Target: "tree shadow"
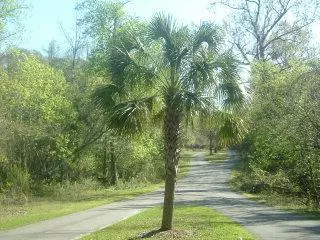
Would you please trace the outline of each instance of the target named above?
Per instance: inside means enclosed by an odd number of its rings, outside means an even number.
[[[194,235],[194,232],[189,230],[184,230],[174,229],[166,231],[163,231],[159,229],[155,230],[151,230],[153,231],[143,233],[136,237],[130,238],[127,240],[133,240],[149,238],[155,237],[159,237],[165,239],[184,239]]]
[[[135,240],[139,239],[150,238],[161,232],[161,230],[159,229],[155,230],[153,230],[149,232],[145,232],[141,234],[139,236],[133,237],[131,237],[127,240]]]

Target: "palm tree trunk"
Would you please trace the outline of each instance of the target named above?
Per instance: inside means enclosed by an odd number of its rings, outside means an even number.
[[[179,149],[180,132],[181,112],[175,98],[173,94],[168,94],[166,100],[166,104],[164,124],[164,135],[165,161],[166,176],[165,183],[165,188],[163,210],[162,222],[161,231],[172,230],[173,212],[174,196],[177,173],[179,157]]]

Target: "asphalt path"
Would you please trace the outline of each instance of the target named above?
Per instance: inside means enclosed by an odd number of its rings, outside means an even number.
[[[178,182],[176,192],[175,204],[190,205],[198,205],[207,206],[215,209],[230,217],[245,227],[260,239],[265,240],[282,239],[280,240],[293,239],[320,240],[320,221],[309,220],[301,216],[274,209],[257,203],[253,201],[246,199],[243,195],[233,192],[229,186],[228,181],[230,177],[231,167],[236,158],[235,153],[231,152],[228,160],[218,163],[210,164],[204,160],[203,154],[197,154],[192,161],[192,166],[189,175]],[[0,240],[20,240],[29,239],[36,240],[40,239],[53,240],[63,240],[78,239],[85,235],[111,225],[147,209],[155,206],[161,204],[163,197],[163,189],[158,191],[140,196],[133,199],[114,203],[80,212],[57,218],[40,222],[15,229],[6,231],[0,231]]]

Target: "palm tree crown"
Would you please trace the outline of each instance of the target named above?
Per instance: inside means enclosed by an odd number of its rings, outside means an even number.
[[[183,120],[191,121],[193,116],[210,109],[229,106],[242,100],[242,94],[237,83],[237,66],[232,56],[228,52],[220,53],[219,49],[221,45],[221,39],[218,28],[210,23],[203,23],[198,27],[191,28],[184,26],[178,26],[172,17],[159,13],[154,16],[149,25],[142,24],[135,21],[130,21],[118,29],[110,43],[110,47],[107,55],[106,66],[110,75],[110,83],[95,90],[94,96],[100,106],[104,108],[109,117],[110,125],[121,132],[130,133],[141,131],[144,123],[151,119],[152,113],[158,112],[162,119],[166,177],[162,230],[172,229],[172,219],[174,191],[179,159],[181,127]]]

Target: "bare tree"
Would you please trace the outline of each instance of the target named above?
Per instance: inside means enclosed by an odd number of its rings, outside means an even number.
[[[70,58],[70,67],[69,65],[70,77],[72,81],[73,81],[75,77],[75,73],[77,62],[81,57],[81,56],[85,49],[87,49],[88,45],[86,40],[83,36],[80,27],[76,25],[73,32],[71,33],[65,30],[65,29],[62,24],[60,24],[60,28],[66,40],[68,46],[67,53]]]
[[[230,35],[230,41],[238,53],[242,63],[249,64],[254,60],[269,59],[276,60],[280,59],[278,46],[282,46],[282,50],[285,50],[284,46],[298,46],[304,44],[308,39],[307,35],[309,34],[310,26],[316,20],[319,4],[319,0],[254,0],[222,0],[211,3],[214,6],[218,5],[226,7],[231,10],[231,15],[226,23],[227,28]]]
[[[59,57],[59,54],[60,48],[56,40],[52,39],[49,43],[47,49],[44,49],[45,54],[46,53],[48,60],[49,64],[52,65],[53,65],[54,61]]]

